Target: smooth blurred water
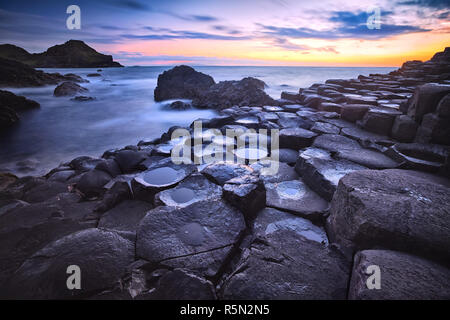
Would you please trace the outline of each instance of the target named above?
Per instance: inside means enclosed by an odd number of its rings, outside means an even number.
[[[156,86],[158,74],[171,67],[126,67],[124,68],[105,68],[101,73],[102,77],[85,77],[90,73],[94,73],[97,69],[42,69],[47,72],[74,73],[88,79],[90,83],[80,84],[90,90],[86,95],[96,97],[96,101],[84,102],[71,101],[68,97],[53,97],[54,86],[38,88],[5,89],[34,100],[41,104],[41,108],[21,114],[20,123],[3,132],[0,137],[0,171],[11,171],[21,176],[43,174],[60,163],[82,155],[99,156],[106,150],[136,143],[141,140],[149,140],[159,136],[172,125],[187,125],[197,118],[210,118],[216,113],[211,110],[200,110],[172,111],[164,110],[161,103],[155,103],[153,99],[153,91]],[[210,75],[218,82],[224,80],[239,80],[245,77],[255,77],[264,81],[268,85],[266,92],[275,98],[279,98],[281,91],[297,91],[300,87],[304,87],[333,78],[354,78],[360,74],[367,75],[371,73],[386,73],[394,68],[375,68],[299,67],[207,67],[201,66],[194,69]]]

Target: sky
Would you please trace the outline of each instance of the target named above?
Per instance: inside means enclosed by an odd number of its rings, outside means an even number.
[[[45,51],[49,47],[73,39],[82,40],[100,52],[113,55],[114,59],[125,65],[165,65],[186,64],[195,65],[328,66],[399,66],[406,60],[428,60],[435,53],[450,45],[450,0],[319,0],[167,0],[163,1],[143,0],[42,0],[36,1],[12,0],[0,0],[0,43],[10,43],[21,47],[32,53]],[[81,12],[81,29],[69,30],[66,26],[68,5],[79,5]],[[376,12],[380,12],[379,29],[373,19]]]

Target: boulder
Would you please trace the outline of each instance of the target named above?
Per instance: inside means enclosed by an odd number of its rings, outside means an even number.
[[[39,103],[32,100],[27,99],[22,96],[18,96],[8,91],[0,90],[0,130],[6,128],[20,120],[19,113],[28,110],[35,109],[40,107]]]
[[[125,200],[113,208],[103,213],[100,219],[98,224],[98,228],[113,229],[113,230],[124,231],[136,232],[138,226],[141,220],[146,214],[150,210],[153,208],[149,203],[137,200]]]
[[[84,93],[88,91],[89,90],[73,82],[65,81],[56,87],[54,91],[54,96],[58,97],[65,96],[73,96],[79,93]]]
[[[439,117],[450,118],[450,93],[449,93],[442,98],[439,103],[436,110]]]
[[[93,197],[98,196],[104,193],[105,189],[104,187],[106,183],[107,183],[113,178],[109,174],[103,171],[94,169],[90,171],[83,175],[76,185],[77,189],[85,196],[89,198],[89,197]]]
[[[64,299],[80,297],[85,297],[109,288],[119,281],[126,271],[128,265],[134,261],[134,243],[114,232],[91,228],[68,235],[48,245],[26,260],[8,281],[1,293],[5,298],[22,299]],[[81,271],[81,289],[75,290],[69,290],[66,284],[68,277],[67,268],[72,265],[77,265]]]
[[[346,299],[347,286],[350,270],[349,263],[335,249],[320,242],[320,233],[312,238],[314,231],[304,232],[309,234],[308,238],[301,235],[293,223],[288,220],[285,227],[266,228],[267,235],[262,239],[257,239],[252,242],[249,248],[244,251],[241,259],[234,271],[227,277],[222,288],[223,294],[223,299],[240,300],[261,300],[290,299],[294,300],[325,299]]]
[[[251,174],[255,171],[252,168],[246,165],[229,162],[218,162],[209,165],[200,172],[213,182],[220,185],[224,185],[228,180],[245,175]]]
[[[117,153],[115,157],[115,160],[123,173],[129,173],[135,171],[138,169],[138,165],[148,157],[142,152],[129,150],[122,150]]]
[[[79,102],[83,102],[94,101],[95,99],[94,97],[86,96],[75,96],[75,97],[70,99],[70,100]]]
[[[348,298],[354,300],[446,300],[450,299],[450,272],[447,268],[427,260],[412,255],[394,251],[384,250],[365,250],[357,253],[354,260],[354,264],[350,284]],[[372,282],[367,278],[372,274],[367,272],[368,268],[374,265],[380,268],[380,289],[368,289],[367,282]]]
[[[401,142],[412,142],[416,134],[418,126],[416,122],[412,118],[407,115],[400,115],[396,117],[392,127],[391,136],[395,139]]]
[[[164,264],[176,268],[186,268],[200,274],[213,276],[217,273],[231,251],[234,244],[238,242],[245,227],[244,216],[237,210],[220,200],[196,202],[184,208],[168,207],[158,207],[148,212],[141,222],[138,228],[136,250],[138,256],[154,263],[164,261]]]
[[[202,108],[223,109],[235,106],[251,106],[276,105],[276,101],[264,92],[266,85],[263,81],[254,78],[248,77],[238,81],[223,81],[212,85],[206,90],[201,92],[201,94],[193,98],[192,105]]]
[[[316,221],[321,221],[324,213],[328,207],[328,202],[319,196],[313,191],[299,178],[295,180],[267,183],[265,184],[266,188],[266,206],[288,211],[305,218]]]
[[[422,118],[422,122],[418,129],[416,134],[415,141],[421,143],[433,143],[437,144],[450,145],[450,133],[449,118],[440,117],[434,113],[427,113]]]
[[[396,116],[400,116],[402,113],[398,111],[392,110],[385,108],[371,108],[364,116],[361,120],[360,124],[365,130],[376,133],[382,135],[390,135],[391,131]]]
[[[196,71],[189,66],[181,65],[164,72],[158,76],[157,86],[154,91],[154,97],[155,101],[161,101],[171,99],[183,98],[188,99],[193,99],[197,97],[211,86],[215,84],[213,78],[205,74]]]
[[[209,181],[206,177],[200,174],[193,174],[178,184],[176,187],[162,191],[155,195],[155,205],[162,205],[178,207],[185,207],[195,202],[210,200],[220,199],[222,195],[222,188],[214,183]]]
[[[444,179],[418,172],[406,170],[389,169],[380,171],[372,170],[361,170],[348,174],[340,180],[339,185],[331,203],[330,216],[328,220],[329,238],[347,248],[359,250],[381,247],[394,250],[407,251],[448,261],[450,254],[450,235],[448,231],[450,224],[450,216],[448,208],[450,197],[448,182]],[[442,184],[443,179],[448,186]]]
[[[358,120],[362,119],[371,106],[372,105],[362,104],[347,104],[341,106],[341,119],[343,119],[351,122],[355,122]]]
[[[332,159],[330,153],[325,150],[317,148],[308,148],[300,153],[296,164],[295,169],[305,183],[310,188],[327,201],[331,201],[334,193],[338,185],[339,180],[348,173],[358,170],[362,170],[367,168],[347,160],[336,160]]]
[[[187,110],[192,108],[191,104],[181,101],[178,100],[164,106],[165,109],[172,110]]]
[[[315,139],[313,146],[320,149],[324,149],[333,152],[348,150],[349,151],[362,149],[358,142],[354,140],[347,137],[335,134],[323,134]]]
[[[236,177],[227,181],[223,187],[223,197],[232,205],[239,209],[245,216],[248,221],[255,217],[258,212],[265,207],[266,199],[266,190],[262,181],[256,175],[246,175],[242,176]]]
[[[424,85],[416,87],[414,94],[411,104],[409,106],[407,114],[411,117],[417,122],[420,123],[424,115],[435,111],[441,99],[449,93],[450,93],[450,85],[444,85],[433,83],[429,83]]]
[[[297,92],[290,92],[285,91],[281,92],[281,99],[285,99],[296,102],[295,101],[299,100],[299,93]]]
[[[282,148],[287,148],[297,150],[310,146],[313,142],[317,135],[317,134],[311,131],[305,129],[299,128],[288,128],[280,130],[279,135],[279,146]]]

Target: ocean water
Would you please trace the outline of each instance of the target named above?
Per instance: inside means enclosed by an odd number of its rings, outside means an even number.
[[[148,140],[158,137],[172,125],[188,125],[197,118],[209,118],[215,115],[214,110],[197,110],[175,111],[165,110],[162,103],[156,103],[153,99],[153,91],[156,86],[158,75],[171,67],[127,67],[103,69],[101,77],[85,77],[90,73],[96,72],[96,69],[42,69],[47,72],[74,73],[88,79],[90,83],[81,84],[90,90],[86,95],[96,97],[95,101],[85,102],[72,101],[67,97],[53,97],[54,86],[35,88],[5,89],[41,103],[41,108],[23,113],[18,124],[2,133],[0,137],[0,171],[10,171],[20,176],[29,175],[42,175],[61,163],[82,155],[100,156],[105,150],[135,144],[141,140]],[[354,78],[361,74],[386,73],[396,68],[352,67],[210,67],[201,66],[194,69],[210,75],[218,82],[224,80],[239,80],[245,77],[254,77],[264,81],[268,86],[265,91],[274,98],[279,98],[281,91],[296,91],[301,87],[307,87],[314,83],[321,82],[333,78]]]

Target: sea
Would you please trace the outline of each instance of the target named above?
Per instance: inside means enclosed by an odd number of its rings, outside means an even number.
[[[81,76],[91,82],[80,84],[90,91],[84,95],[95,97],[94,101],[82,102],[73,101],[68,97],[53,97],[55,85],[36,88],[3,88],[14,93],[39,102],[42,107],[22,113],[19,123],[3,131],[0,136],[0,172],[11,172],[19,176],[34,175],[43,175],[53,168],[78,156],[101,156],[105,150],[137,144],[141,140],[149,140],[158,137],[170,127],[175,125],[186,126],[196,119],[212,117],[217,113],[213,110],[192,109],[183,111],[166,110],[165,106],[167,102],[155,102],[153,93],[157,83],[157,76],[171,66],[136,66],[120,68],[104,68],[100,73],[102,77],[86,77],[90,73],[96,73],[97,69],[84,68],[70,69],[40,69],[46,72],[73,73]],[[239,80],[245,77],[255,77],[267,83],[266,93],[275,99],[280,98],[281,91],[296,91],[300,88],[308,87],[314,83],[322,83],[329,79],[348,79],[373,73],[386,73],[397,69],[392,67],[295,67],[197,66],[196,70],[212,76],[216,82],[226,80]]]

